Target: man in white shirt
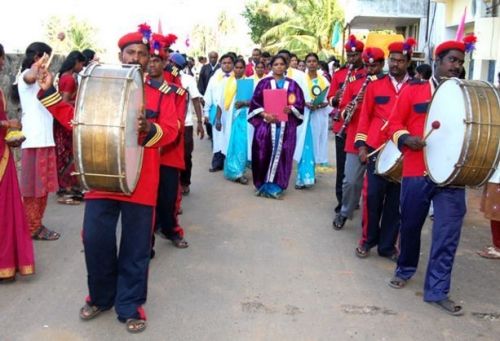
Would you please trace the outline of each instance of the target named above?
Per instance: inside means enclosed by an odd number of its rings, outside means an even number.
[[[222,171],[225,157],[222,152],[224,141],[224,135],[221,126],[225,126],[225,117],[223,114],[219,121],[216,121],[216,109],[219,104],[220,99],[222,95],[222,91],[227,80],[231,75],[234,65],[234,60],[231,54],[225,54],[220,58],[221,69],[217,70],[213,77],[211,77],[203,98],[205,103],[204,110],[204,115],[213,126],[219,126],[219,130],[214,128],[213,132],[213,136],[212,140],[213,144],[213,156],[211,166],[209,170],[211,172]]]
[[[201,95],[198,89],[195,77],[183,71],[180,74],[182,86],[188,92],[188,102],[185,120],[184,143],[184,148],[185,170],[181,172],[180,178],[182,194],[185,195],[189,194],[190,190],[192,165],[192,153],[194,148],[193,129],[194,119],[196,116],[196,133],[199,138],[203,140],[204,134],[202,116]],[[177,65],[179,69],[184,69],[185,65]],[[176,57],[172,58],[174,54],[170,58],[172,62]]]

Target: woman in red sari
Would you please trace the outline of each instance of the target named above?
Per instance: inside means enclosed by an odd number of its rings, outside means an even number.
[[[75,176],[70,174],[75,171],[73,159],[72,136],[72,132],[65,129],[61,124],[54,120],[54,140],[55,144],[57,172],[59,188],[58,193],[59,197],[58,204],[78,205],[82,199],[82,194],[78,187],[78,182]],[[81,71],[86,60],[85,56],[80,51],[72,51],[66,58],[59,71],[58,89],[64,101],[74,105],[78,86],[76,76]]]
[[[17,272],[23,275],[29,275],[34,273],[34,260],[33,247],[19,188],[15,164],[13,154],[10,149],[10,146],[20,146],[21,139],[5,141],[8,129],[20,129],[21,125],[17,119],[8,120],[6,113],[6,101],[2,91],[0,88],[0,199],[0,215],[1,219],[0,230],[0,282],[13,281]],[[0,71],[3,69],[5,55],[3,47],[0,43]]]

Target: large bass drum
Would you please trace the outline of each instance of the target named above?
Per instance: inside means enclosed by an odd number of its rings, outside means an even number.
[[[138,144],[137,118],[142,111],[144,98],[143,79],[143,73],[138,65],[117,65],[91,64],[83,73],[76,101],[73,135],[73,140],[76,174],[84,188],[88,190],[119,192],[129,195],[133,192],[138,181],[142,164],[143,147]]]
[[[445,81],[438,87],[433,96],[426,119],[424,130],[424,137],[432,128],[432,122],[439,121],[440,125],[439,129],[432,132],[426,141],[426,146],[424,150],[424,157],[428,175],[437,184],[441,186],[480,186],[485,183],[494,171],[498,163],[500,149],[500,95],[493,85],[483,81],[470,81],[453,78]]]

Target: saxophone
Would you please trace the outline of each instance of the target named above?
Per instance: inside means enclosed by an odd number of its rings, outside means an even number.
[[[372,76],[367,75],[363,84],[360,90],[354,99],[348,104],[343,112],[344,122],[341,128],[336,136],[340,138],[345,138],[345,131],[347,127],[352,119],[355,112],[359,104],[363,101],[365,90],[368,84],[372,80]]]
[[[332,107],[334,103],[339,103],[339,102],[342,98],[345,91],[346,86],[351,75],[353,67],[353,64],[349,64],[348,71],[346,75],[346,77],[343,83],[341,88],[337,91],[335,95],[332,99]],[[336,104],[337,108],[334,109],[335,111],[333,118],[334,121],[339,121],[340,119],[340,112],[338,109],[338,104]]]

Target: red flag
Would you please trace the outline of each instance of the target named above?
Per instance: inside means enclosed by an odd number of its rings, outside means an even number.
[[[162,28],[161,19],[159,19],[158,22],[158,28],[157,33],[161,35],[163,35]]]
[[[455,40],[458,41],[462,41],[462,40],[464,36],[465,27],[465,23],[467,7],[465,7],[463,15],[460,22],[458,26]]]

